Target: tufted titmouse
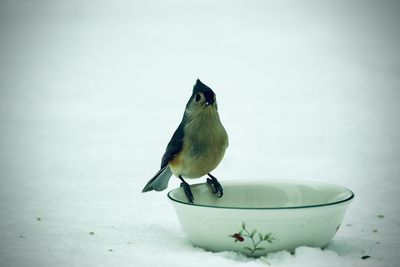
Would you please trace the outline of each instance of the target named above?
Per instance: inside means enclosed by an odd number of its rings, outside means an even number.
[[[215,177],[210,174],[218,165],[221,161],[228,145],[228,135],[220,120],[218,112],[215,93],[198,79],[193,88],[193,92],[186,106],[182,121],[173,135],[162,158],[161,164],[161,168],[147,184],[141,192],[147,192],[152,190],[161,191],[167,188],[169,180],[173,174],[181,180],[181,184],[188,199],[192,204],[194,199],[188,183],[182,178],[198,178],[207,174],[211,178],[207,178],[207,183],[211,185],[214,193],[218,194],[218,197],[222,197],[223,193],[222,187]]]

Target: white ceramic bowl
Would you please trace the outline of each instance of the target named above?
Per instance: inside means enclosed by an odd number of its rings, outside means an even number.
[[[176,188],[168,193],[168,197],[172,202],[184,231],[192,244],[210,251],[236,251],[249,256],[259,257],[273,251],[286,250],[292,251],[299,246],[324,247],[329,243],[341,225],[346,209],[354,196],[353,192],[342,186],[317,182],[289,180],[274,180],[258,181],[237,180],[221,182],[224,192],[223,198],[217,198],[207,184],[196,184],[191,186],[195,204],[189,204],[182,188]]]

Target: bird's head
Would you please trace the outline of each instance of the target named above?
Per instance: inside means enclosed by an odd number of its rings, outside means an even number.
[[[187,104],[187,111],[190,111],[190,113],[195,113],[207,111],[212,112],[217,110],[216,96],[212,89],[207,86],[203,84],[198,78],[195,85],[194,85],[192,94]]]

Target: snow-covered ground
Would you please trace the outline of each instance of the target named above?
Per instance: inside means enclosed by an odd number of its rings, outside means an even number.
[[[0,266],[308,266],[397,266],[400,259],[400,118],[400,58],[399,3],[392,1],[199,1],[40,1],[0,0]],[[276,178],[305,179],[335,183],[349,187],[357,195],[349,208],[341,228],[327,249],[299,247],[293,255],[287,252],[273,253],[262,259],[250,259],[231,252],[213,253],[191,246],[181,229],[172,206],[166,198],[166,192],[141,194],[142,187],[157,170],[167,142],[180,121],[186,102],[197,77],[217,92],[221,118],[230,136],[230,145],[223,161],[214,174],[221,179],[265,179]],[[177,179],[172,179],[169,189],[179,186]]]

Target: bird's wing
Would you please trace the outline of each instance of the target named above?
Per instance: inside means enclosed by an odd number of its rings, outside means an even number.
[[[184,117],[182,121],[174,133],[170,141],[167,146],[166,150],[162,158],[161,167],[162,168],[164,168],[169,162],[171,160],[180,152],[183,146],[184,132],[184,123],[185,119]]]

